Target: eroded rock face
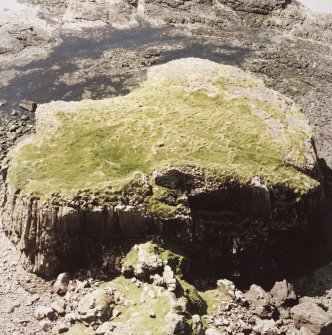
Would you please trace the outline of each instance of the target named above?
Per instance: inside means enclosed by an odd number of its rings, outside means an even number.
[[[21,253],[22,263],[31,271],[46,276],[53,276],[62,268],[85,260],[85,256],[93,250],[101,252],[104,244],[129,240],[143,240],[150,235],[160,236],[165,239],[180,242],[202,266],[201,271],[226,261],[244,268],[253,262],[259,267],[268,253],[272,258],[288,248],[291,234],[304,234],[310,227],[315,210],[321,198],[318,181],[311,177],[320,177],[315,168],[316,159],[311,142],[311,130],[305,118],[290,100],[264,87],[263,83],[239,69],[199,59],[184,59],[153,68],[149,71],[147,82],[128,96],[100,102],[69,103],[67,111],[61,116],[70,118],[67,123],[56,117],[59,104],[53,103],[37,110],[37,134],[16,147],[2,169],[5,196],[1,216],[5,231]],[[163,129],[167,135],[157,136],[150,130],[151,138],[145,134],[139,144],[137,130],[145,132],[144,112],[151,121],[151,129]],[[120,122],[117,129],[108,130],[109,123],[125,119],[128,115],[138,120],[125,122],[125,129]],[[79,139],[85,129],[80,120],[94,117],[95,107],[97,113],[83,138]],[[96,126],[96,135],[105,132],[108,137],[94,138],[84,143],[93,131]],[[117,119],[110,121],[110,115],[104,106],[119,109],[119,113],[112,113]],[[131,181],[117,190],[111,187],[124,181]],[[37,144],[32,155],[24,156],[26,151]],[[68,142],[72,149],[63,150],[63,139]],[[118,148],[109,148],[109,141],[121,144]],[[161,111],[159,100],[170,102]],[[81,172],[77,172],[75,157],[77,153]],[[135,142],[122,146],[127,137]],[[53,146],[49,148],[50,139],[46,136],[54,136]],[[57,163],[46,161],[58,155]],[[66,111],[66,103],[61,103],[61,111]],[[99,152],[90,145],[96,141]],[[147,167],[141,157],[147,157]],[[43,156],[43,145],[47,154]],[[133,271],[144,272],[144,268]],[[65,137],[73,133],[73,138]],[[105,185],[110,186],[105,193]]]
[[[247,1],[241,0],[232,0],[230,1],[220,0],[218,1],[232,8],[233,10],[246,12],[251,13],[264,14],[268,14],[272,11],[285,8],[288,3],[291,1],[287,0],[251,0]]]

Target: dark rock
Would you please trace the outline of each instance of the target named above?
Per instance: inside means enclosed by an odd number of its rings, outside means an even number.
[[[170,168],[155,175],[155,182],[157,185],[172,189],[189,189],[193,187],[195,183],[195,179],[194,176],[180,169],[176,168]]]

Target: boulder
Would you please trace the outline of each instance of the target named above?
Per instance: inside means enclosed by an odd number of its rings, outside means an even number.
[[[205,335],[222,335],[222,333],[221,333],[215,329],[213,328],[208,328],[207,330],[206,328]]]
[[[59,299],[51,304],[52,309],[59,315],[63,316],[65,313],[66,303],[63,299]]]
[[[162,269],[163,265],[163,260],[159,256],[159,247],[151,242],[148,242],[144,244],[135,245],[132,249],[128,254],[124,260],[121,272],[126,276],[134,276],[140,279],[147,279],[158,271]]]
[[[310,330],[313,334],[328,335],[332,333],[332,321],[329,316],[328,313],[316,304],[311,302],[304,302],[292,307],[291,312],[292,317],[294,321],[298,328],[304,327]]]
[[[70,280],[70,276],[68,272],[63,273],[59,274],[53,286],[53,291],[62,296],[65,295],[68,289],[69,282]]]
[[[217,281],[217,286],[218,290],[222,292],[224,294],[230,296],[233,300],[235,297],[235,293],[236,289],[234,283],[231,281],[226,279],[222,279]]]
[[[164,268],[163,277],[163,279],[166,284],[168,291],[172,292],[176,292],[175,291],[177,287],[177,283],[174,272],[172,270],[170,266],[166,265]]]
[[[87,323],[100,322],[105,322],[111,317],[113,308],[112,301],[113,303],[113,292],[109,290],[105,289],[98,289],[86,295],[79,301],[77,310],[79,314],[80,320],[81,320]]]
[[[199,335],[203,335],[204,333],[204,327],[200,316],[196,314],[192,315],[192,327],[193,333]]]
[[[116,326],[113,326],[110,322],[106,322],[104,323],[97,328],[95,332],[95,335],[103,335],[107,334],[107,333],[112,331],[115,327]]]
[[[296,302],[297,298],[293,288],[292,285],[285,280],[284,280],[280,282],[276,282],[274,286],[271,290],[270,292],[274,301],[274,302],[277,307],[284,306],[284,305],[288,306],[296,304]]]
[[[165,326],[163,330],[163,334],[168,335],[173,335],[180,334],[185,328],[185,317],[176,313],[172,312],[170,312],[166,314],[165,319],[167,326]]]
[[[34,102],[27,100],[22,100],[19,105],[20,108],[21,106],[21,108],[30,112],[35,112],[36,108],[37,108],[37,104]]]
[[[270,297],[269,295],[264,289],[257,285],[253,284],[250,288],[244,295],[247,301],[249,302],[252,312],[257,315],[261,318],[271,318],[275,310],[274,306],[271,303]]]
[[[278,329],[276,326],[276,322],[272,319],[268,320],[264,320],[257,318],[255,327],[252,329],[257,333],[263,335],[278,335],[279,333]]]
[[[322,303],[322,301],[316,298],[307,296],[306,296],[299,298],[299,304],[308,302],[311,303],[317,304],[317,305],[326,311],[327,311],[327,310],[326,306]]]

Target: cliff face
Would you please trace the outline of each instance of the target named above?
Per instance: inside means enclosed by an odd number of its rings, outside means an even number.
[[[256,267],[288,251],[290,244],[296,244],[292,237],[306,233],[314,222],[315,211],[322,197],[318,182],[319,174],[315,166],[315,156],[311,143],[311,131],[307,121],[290,100],[268,89],[251,75],[234,68],[196,59],[185,59],[152,68],[149,72],[147,82],[128,96],[100,101],[84,101],[80,103],[50,103],[37,112],[37,133],[21,143],[10,153],[7,165],[2,167],[2,175],[5,186],[1,218],[5,231],[21,253],[22,261],[26,268],[41,275],[50,277],[69,265],[85,261],[93,253],[102,251],[103,246],[133,240],[143,240],[154,235],[180,244],[196,261],[201,260],[201,269],[215,268],[222,264],[232,270],[235,265],[246,270],[250,258]]]

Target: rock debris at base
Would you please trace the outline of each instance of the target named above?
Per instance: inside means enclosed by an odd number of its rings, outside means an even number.
[[[191,286],[191,295],[188,290],[175,290],[168,284],[170,275],[164,272],[173,273],[176,287],[186,287],[183,280],[175,274],[178,270],[167,265],[160,265],[159,254],[154,255],[151,249],[138,259],[128,254],[128,260],[124,259],[123,273],[126,277],[120,277],[104,283],[91,277],[93,270],[74,275],[68,273],[60,274],[56,281],[46,282],[24,271],[21,267],[16,252],[1,232],[0,236],[1,260],[0,287],[1,304],[0,309],[0,334],[30,335],[55,334],[90,334],[94,335],[115,334],[127,335],[138,334],[136,326],[144,330],[144,334],[150,331],[148,323],[143,329],[134,320],[139,315],[157,323],[162,329],[161,334],[173,335],[188,334],[214,335],[227,334],[232,335],[253,334],[278,335],[331,334],[332,324],[332,300],[328,304],[319,297],[298,297],[295,293],[292,285],[285,280],[276,283],[270,292],[257,285],[253,285],[246,291],[238,290],[230,280],[220,279],[210,291],[197,291]],[[162,302],[165,298],[169,307],[162,311],[149,309],[153,301]],[[193,300],[193,292],[207,303],[207,309],[192,309],[198,301]],[[141,271],[138,278],[127,268],[131,266]],[[127,294],[132,289],[137,290],[137,301]],[[219,298],[211,301],[207,297],[207,292]],[[136,250],[148,248],[146,244],[136,246]],[[160,280],[157,273],[164,273]],[[9,277],[16,279],[8,281]]]

